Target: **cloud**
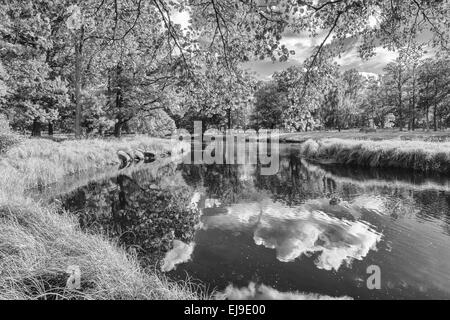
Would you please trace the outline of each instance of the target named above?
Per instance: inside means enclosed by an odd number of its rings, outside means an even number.
[[[262,284],[258,285],[252,282],[246,287],[238,288],[231,285],[228,286],[223,293],[219,294],[220,299],[221,298],[233,300],[351,300],[352,298],[346,296],[337,298],[329,296],[310,293],[292,292],[281,292],[271,287]]]
[[[256,77],[261,80],[270,80],[274,72],[277,72],[289,68],[290,66],[299,65],[297,61],[293,59],[289,59],[288,61],[284,62],[273,62],[269,60],[259,60],[248,62],[242,64],[243,69],[245,69],[255,74],[255,78]]]
[[[381,235],[364,222],[358,220],[362,209],[380,209],[381,204],[376,201],[363,205],[363,200],[354,204],[344,202],[338,205],[330,205],[328,199],[312,200],[297,208],[290,208],[267,199],[262,202],[255,203],[237,204],[228,207],[226,212],[211,216],[202,216],[203,228],[208,229],[216,228],[224,230],[235,231],[253,230],[253,237],[256,244],[275,250],[278,261],[289,262],[302,257],[317,254],[315,263],[318,268],[326,270],[337,270],[344,264],[349,265],[354,259],[361,260],[372,250],[376,250],[376,245],[381,239]]]
[[[383,68],[389,63],[393,61],[397,58],[398,54],[397,52],[390,51],[381,47],[374,48],[376,55],[366,60],[360,58],[356,47],[353,47],[338,58],[334,60],[339,64],[340,64],[343,70],[356,69],[361,72],[372,73],[378,74],[383,73]]]
[[[379,196],[364,195],[362,196],[357,197],[352,201],[352,205],[355,207],[359,207],[377,214],[382,215],[386,214],[388,211],[385,204],[387,200]]]
[[[290,262],[304,255],[309,256],[315,253],[319,253],[315,263],[319,269],[330,270],[337,270],[344,264],[350,264],[354,259],[361,260],[367,255],[370,250],[375,250],[377,242],[381,241],[381,235],[374,231],[368,226],[362,222],[358,221],[353,222],[332,217],[320,211],[312,211],[305,217],[298,219],[291,219],[280,221],[263,222],[257,229],[254,234],[255,243],[270,248],[275,249],[277,254],[277,259],[283,262]]]
[[[219,213],[214,215],[203,215],[201,218],[203,225],[203,229],[216,229],[232,231],[242,231],[247,229],[253,226],[258,223],[258,214],[264,206],[264,204],[255,202],[253,203],[247,203],[233,204],[226,208],[224,212],[219,211]]]
[[[328,32],[324,30],[314,37],[310,37],[307,33],[303,32],[298,34],[291,32],[286,32],[280,42],[285,45],[289,49],[295,51],[295,55],[292,55],[287,62],[282,63],[278,62],[273,63],[270,61],[254,61],[244,64],[249,69],[254,72],[258,78],[268,80],[274,72],[280,71],[294,65],[302,65],[313,53],[315,47],[319,46]],[[354,37],[349,37],[339,41],[339,45],[342,45],[343,52],[340,57],[334,59],[341,66],[342,70],[346,70],[354,68],[361,72],[378,74],[383,72],[383,68],[390,62],[396,59],[398,53],[379,47],[375,48],[376,55],[367,60],[360,59],[358,52],[358,38]],[[332,37],[329,37],[326,43],[329,46],[336,46],[338,43],[332,43]],[[374,23],[374,20],[368,23]]]
[[[175,269],[176,265],[189,261],[194,250],[195,243],[185,244],[184,242],[177,240],[173,240],[173,249],[167,252],[162,265],[161,269],[164,273]]]

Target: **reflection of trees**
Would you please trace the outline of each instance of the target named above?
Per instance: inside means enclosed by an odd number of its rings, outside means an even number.
[[[122,175],[102,182],[92,183],[68,195],[63,199],[67,209],[78,214],[82,227],[105,233],[129,248],[133,248],[142,254],[147,253],[152,253],[154,258],[158,258],[158,254],[168,250],[173,238],[188,242],[192,241],[195,232],[194,228],[199,220],[199,213],[189,205],[193,194],[193,189],[184,184],[175,187],[159,188],[163,180],[168,178],[168,174],[174,174],[175,170],[169,166],[161,169],[158,174],[144,171],[132,173],[132,176]]]
[[[268,191],[271,195],[274,201],[279,201],[288,205],[294,205],[304,203],[307,199],[319,197],[326,193],[333,193],[336,188],[335,182],[329,179],[320,180],[314,172],[307,170],[296,155],[292,155],[281,159],[279,174],[266,176],[261,175],[261,168],[260,164],[255,166],[247,165],[200,165],[196,166],[186,165],[181,165],[180,168],[183,172],[183,176],[186,183],[194,187],[204,187],[208,197],[221,199],[220,200],[223,205],[236,203],[242,200],[258,200],[261,196],[261,191]],[[250,171],[252,177],[246,177]]]
[[[309,169],[314,170],[325,178],[334,180],[340,193],[345,196],[357,193],[371,194],[383,197],[385,213],[395,219],[409,217],[414,217],[421,221],[428,220],[431,218],[443,221],[443,227],[445,232],[449,235],[450,207],[450,193],[447,188],[448,184],[448,178],[444,176],[438,177],[423,173],[374,169],[351,168],[342,166],[332,166],[320,167],[309,165]],[[329,178],[331,173],[333,178]]]
[[[186,183],[195,187],[204,187],[208,197],[217,198],[225,205],[237,203],[242,200],[257,201],[268,194],[273,201],[282,203],[288,206],[297,206],[310,199],[322,198],[337,195],[345,200],[350,201],[358,195],[366,194],[381,198],[383,202],[383,214],[388,215],[395,219],[399,218],[416,216],[421,220],[431,217],[438,219],[449,219],[450,205],[450,193],[436,190],[421,190],[422,184],[427,181],[434,181],[436,185],[445,184],[444,180],[436,180],[436,177],[430,177],[422,174],[409,176],[402,172],[394,172],[373,169],[349,168],[342,166],[320,166],[312,165],[299,158],[296,154],[292,153],[285,157],[280,158],[280,171],[275,175],[264,176],[260,174],[260,165],[253,166],[252,179],[241,180],[242,172],[248,166],[236,165],[222,165],[180,166]],[[367,183],[363,179],[370,179]],[[447,221],[444,225],[449,226]]]
[[[255,183],[257,188],[267,190],[272,194],[272,199],[290,206],[298,205],[303,203],[308,199],[320,197],[324,195],[323,184],[325,182],[318,178],[314,172],[307,170],[300,160],[295,154],[292,154],[287,157],[281,159],[279,172],[275,175],[267,176],[257,175]]]
[[[247,200],[252,197],[257,196],[257,193],[254,187],[253,181],[249,180],[242,180],[243,166],[237,165],[201,165],[195,166],[183,165],[180,167],[183,172],[183,176],[187,184],[196,187],[204,187],[207,198],[218,198],[223,205],[236,203],[243,199]]]

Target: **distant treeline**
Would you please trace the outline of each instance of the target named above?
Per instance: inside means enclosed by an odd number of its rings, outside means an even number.
[[[386,66],[383,74],[363,75],[353,68],[342,73],[337,66],[328,61],[330,73],[307,86],[307,98],[301,99],[306,73],[301,67],[292,67],[274,75],[273,80],[267,83],[262,83],[256,94],[256,106],[252,124],[257,127],[286,129],[297,131],[306,131],[316,129],[381,128],[396,128],[414,130],[418,128],[424,129],[441,130],[450,126],[450,58],[448,54],[422,60],[423,53],[419,48],[402,50],[397,59]]]

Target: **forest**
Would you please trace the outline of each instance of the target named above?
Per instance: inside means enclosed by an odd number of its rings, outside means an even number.
[[[321,1],[185,0],[169,1],[157,0],[19,1],[13,0],[0,3],[0,111],[15,131],[38,136],[45,132],[52,136],[54,132],[71,133],[77,137],[111,135],[119,136],[124,132],[163,136],[178,128],[191,128],[194,120],[203,120],[204,127],[229,128],[278,128],[287,131],[373,127],[394,127],[413,130],[420,128],[438,130],[446,128],[449,123],[448,97],[449,89],[448,43],[449,11],[448,1],[342,1]],[[300,64],[275,73],[270,80],[261,81],[244,66],[250,61],[263,60],[285,62],[297,53],[283,43],[283,36],[288,32],[318,37],[320,41],[309,58]],[[385,67],[383,74],[363,75],[354,69],[342,70],[335,59],[346,50],[349,42],[356,46],[361,59],[371,59],[379,46],[399,53],[398,58]],[[178,13],[187,17],[183,26],[174,20]]]

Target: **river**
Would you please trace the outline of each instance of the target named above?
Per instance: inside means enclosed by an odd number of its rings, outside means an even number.
[[[54,197],[63,203],[64,207],[78,216],[83,227],[102,232],[138,254],[143,264],[156,268],[175,281],[189,278],[202,284],[209,291],[224,292],[231,298],[284,298],[349,297],[355,299],[450,299],[450,179],[446,177],[427,175],[404,171],[380,170],[314,164],[298,157],[298,145],[283,144],[280,148],[280,168],[276,175],[261,175],[260,165],[191,165],[167,163],[159,166],[148,164],[85,184]]]

